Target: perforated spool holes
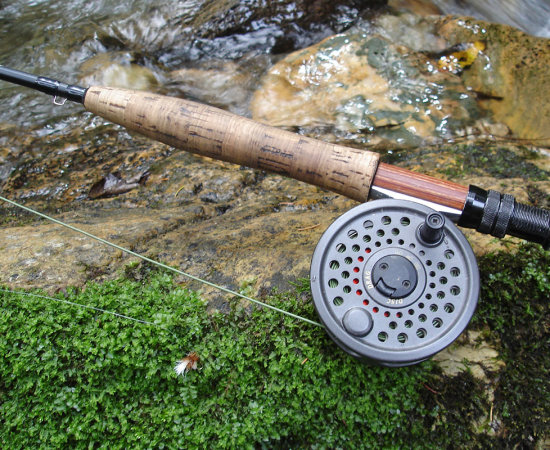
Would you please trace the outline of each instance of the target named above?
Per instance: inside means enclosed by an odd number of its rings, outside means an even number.
[[[454,305],[450,303],[446,303],[444,306],[444,311],[449,314],[452,314],[454,311]]]
[[[434,248],[425,247],[413,236],[419,224],[424,220],[425,214],[421,209],[431,209],[406,202],[385,200],[377,207],[378,202],[370,202],[346,213],[333,224],[322,237],[315,252],[311,275],[313,296],[317,310],[329,333],[339,346],[353,355],[390,366],[408,365],[425,359],[451,343],[468,321],[477,298],[477,291],[468,284],[473,272],[474,282],[477,271],[472,272],[469,267],[472,260],[464,256],[464,239],[452,224],[446,228],[446,243]],[[397,249],[416,262],[424,273],[420,291],[415,293],[411,301],[404,299],[402,304],[387,305],[388,297],[372,297],[368,284],[366,272],[376,259]],[[343,317],[349,309],[360,307],[371,313],[373,320],[372,330],[363,337],[352,336],[343,325]],[[339,284],[333,288],[328,286],[329,281],[335,279]],[[338,297],[343,300],[338,306],[333,300]],[[387,238],[399,235],[399,241]],[[427,283],[429,272],[435,272]],[[391,301],[398,303],[403,300],[398,298]]]

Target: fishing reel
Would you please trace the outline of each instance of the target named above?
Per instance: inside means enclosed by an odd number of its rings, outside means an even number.
[[[451,344],[466,328],[476,308],[480,286],[477,264],[472,248],[460,230],[441,213],[428,207],[411,201],[390,199],[368,202],[354,208],[340,217],[325,231],[314,252],[311,267],[311,287],[315,307],[326,330],[339,347],[354,356],[367,362],[393,367],[412,365],[427,359]]]

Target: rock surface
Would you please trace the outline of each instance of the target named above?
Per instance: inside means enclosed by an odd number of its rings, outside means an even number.
[[[550,76],[547,62],[550,58],[550,45],[548,39],[532,37],[510,27],[462,18],[420,17],[408,14],[397,16],[381,16],[370,29],[355,28],[347,32],[328,38],[316,45],[289,55],[271,68],[253,99],[251,107],[254,118],[279,126],[297,126],[305,132],[324,131],[328,139],[352,139],[357,143],[372,146],[385,141],[385,147],[402,147],[438,143],[467,134],[469,129],[479,135],[483,130],[478,120],[482,115],[481,109],[490,110],[493,124],[503,123],[510,129],[514,137],[537,146],[549,145],[547,126],[550,116],[548,96],[550,92]],[[424,36],[434,36],[432,43],[415,38],[422,29]],[[462,47],[476,43],[478,49],[456,51],[457,46]],[[451,71],[445,61],[456,59],[456,66]],[[528,106],[539,102],[543,100],[540,107],[534,108]]]
[[[256,295],[274,288],[288,289],[289,281],[307,275],[310,258],[318,238],[331,221],[356,203],[282,177],[188,155],[137,136],[83,113],[32,131],[5,124],[0,142],[0,181],[4,195],[80,225],[104,237],[112,236],[119,243],[213,281],[238,289],[242,285],[253,286]],[[433,31],[441,28],[447,37],[459,25],[406,14],[380,17],[371,33],[358,30],[329,38],[315,46],[293,54],[274,66],[256,93],[252,111],[264,110],[265,120],[319,137],[361,147],[377,142],[393,142],[394,148],[384,156],[388,162],[465,184],[471,183],[512,193],[521,201],[544,207],[549,206],[549,158],[542,148],[523,148],[491,137],[508,129],[489,120],[473,120],[481,110],[471,92],[462,85],[480,59],[460,74],[425,69],[435,53],[451,44]],[[14,286],[56,289],[67,283],[82,284],[87,280],[115,276],[130,260],[98,243],[86,243],[56,225],[35,224],[33,218],[3,207],[2,248],[4,257],[0,263],[0,281]],[[239,62],[212,60],[170,72],[173,88],[215,103],[216,96],[221,106],[247,115],[246,100],[255,87],[262,65],[254,65],[258,58],[246,59]],[[91,200],[88,196],[91,187],[109,173],[118,172],[127,180],[149,170],[151,174],[145,185],[113,198]],[[464,136],[454,136],[455,143],[402,150],[396,148],[405,139],[412,143],[441,137],[445,126],[439,127],[450,113],[462,124]],[[477,253],[518,242],[512,239],[500,242],[474,232],[467,233]],[[100,58],[89,61],[90,73],[108,62]],[[123,67],[131,60],[122,52],[113,61]],[[456,94],[439,95],[445,86]],[[126,233],[122,228],[124,223],[132,224]],[[438,96],[423,91],[432,88]],[[43,241],[36,229],[48,237]],[[271,57],[262,56],[265,65]]]
[[[497,350],[493,348],[485,341],[480,332],[466,331],[451,346],[434,356],[433,359],[438,362],[445,375],[450,376],[455,376],[461,372],[468,371],[475,377],[486,382],[489,382],[488,375],[491,372],[496,372],[502,368],[505,364],[499,357]]]
[[[446,18],[440,20],[438,27],[439,33],[447,39],[452,46],[457,43],[483,39],[486,43],[483,58],[477,58],[463,75],[464,83],[479,94],[481,106],[491,111],[495,121],[503,122],[509,127],[517,138],[531,142],[539,146],[550,146],[550,133],[548,127],[550,120],[550,67],[548,63],[550,56],[550,39],[530,36],[510,26],[498,25],[466,18]]]
[[[459,77],[451,73],[438,71],[427,56],[391,42],[379,34],[370,35],[364,32],[350,32],[328,38],[313,47],[292,54],[272,67],[264,80],[263,86],[257,91],[251,105],[253,118],[276,126],[299,127],[306,132],[318,129],[332,129],[335,136],[344,136],[372,146],[384,142],[387,147],[392,146],[408,147],[435,142],[439,138],[451,138],[457,129],[463,129],[474,122],[479,114],[474,96],[463,86]]]

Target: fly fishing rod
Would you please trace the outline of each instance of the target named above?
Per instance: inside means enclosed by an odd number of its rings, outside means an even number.
[[[118,88],[92,86],[86,88],[0,66],[0,79],[34,89],[53,96],[56,103],[61,104],[66,100],[83,104],[88,111],[158,141],[189,152],[249,167],[277,173],[327,189],[364,203],[352,209],[339,218],[325,231],[314,252],[310,274],[312,293],[316,309],[329,334],[342,349],[363,360],[389,366],[410,365],[428,358],[453,342],[467,326],[475,309],[479,293],[479,276],[476,260],[470,245],[455,224],[500,238],[511,235],[550,247],[550,211],[519,203],[510,195],[473,186],[467,187],[379,162],[379,154],[324,142],[279,129],[206,105],[182,99]]]

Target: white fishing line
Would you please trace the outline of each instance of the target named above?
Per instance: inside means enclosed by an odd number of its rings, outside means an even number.
[[[159,325],[152,322],[134,318],[123,314],[93,306],[78,303],[66,300],[48,296],[20,291],[8,290],[0,288],[0,292],[8,293],[18,295],[26,296],[58,302],[78,307],[94,310],[102,313],[109,314],[125,319],[148,325],[159,326]]]
[[[320,323],[292,313],[260,301],[232,290],[203,279],[157,261],[113,243],[76,227],[61,221],[4,197],[0,196],[0,199],[19,208],[29,212],[45,219],[91,238],[111,247],[119,250],[155,265],[211,287],[226,293],[249,301],[258,305],[313,325],[324,327]]]

